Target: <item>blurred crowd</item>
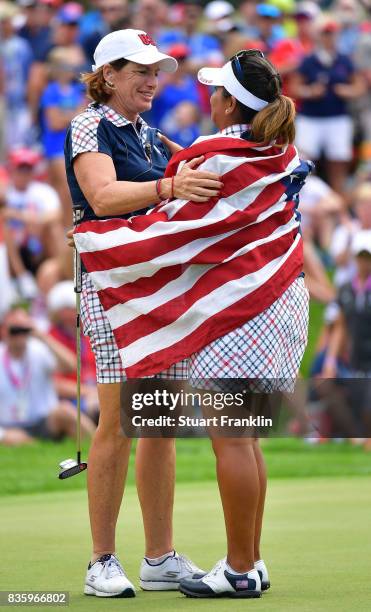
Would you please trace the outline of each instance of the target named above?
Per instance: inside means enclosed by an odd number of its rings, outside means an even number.
[[[371,437],[371,0],[273,0],[265,2],[254,0],[214,0],[210,2],[151,0],[101,0],[64,3],[60,0],[19,0],[0,4],[0,443],[20,444],[36,437],[58,439],[66,435],[73,436],[76,420],[76,372],[75,301],[72,278],[72,249],[66,245],[65,233],[72,220],[72,208],[65,175],[63,152],[65,132],[72,118],[89,103],[79,79],[80,72],[92,69],[94,48],[102,37],[113,30],[131,27],[145,30],[155,39],[161,50],[177,58],[180,67],[175,74],[161,74],[153,108],[143,118],[183,146],[191,144],[199,135],[216,131],[209,118],[209,89],[197,81],[197,70],[204,65],[220,65],[241,49],[260,48],[282,74],[284,93],[293,97],[297,105],[296,143],[301,155],[314,161],[317,168],[302,190],[300,204],[304,242],[306,280],[312,299],[324,305],[324,317],[313,332],[319,339],[311,369],[313,381],[309,399],[313,405],[321,405],[320,436]],[[99,417],[93,356],[87,339],[82,340],[82,380],[83,434],[92,435]],[[337,395],[344,378],[357,383],[353,386]]]

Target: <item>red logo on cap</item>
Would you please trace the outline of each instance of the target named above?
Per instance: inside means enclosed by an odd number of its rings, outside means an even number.
[[[150,35],[146,34],[138,34],[139,37],[143,44],[147,46],[150,45],[156,46],[156,44]]]

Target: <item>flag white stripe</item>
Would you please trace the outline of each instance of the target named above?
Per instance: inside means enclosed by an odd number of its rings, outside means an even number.
[[[140,338],[119,351],[125,369],[139,362],[146,357],[173,345],[196,330],[202,323],[246,296],[268,281],[287,260],[302,238],[298,235],[289,250],[282,256],[271,261],[257,272],[251,273],[239,279],[227,282],[199,300],[187,311],[174,322],[167,326],[159,329],[152,333]]]

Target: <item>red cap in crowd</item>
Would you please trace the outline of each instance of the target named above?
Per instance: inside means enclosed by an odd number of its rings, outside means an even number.
[[[10,152],[9,157],[9,163],[14,167],[25,166],[35,167],[41,158],[39,153],[31,149],[27,148],[20,148],[14,150]]]

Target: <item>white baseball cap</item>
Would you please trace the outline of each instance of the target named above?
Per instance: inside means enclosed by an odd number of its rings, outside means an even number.
[[[148,65],[159,63],[161,70],[171,73],[176,71],[178,64],[175,58],[160,52],[152,38],[145,32],[141,30],[129,29],[115,31],[110,33],[101,39],[96,48],[94,54],[94,59],[95,63],[92,67],[93,72],[94,71],[106,64],[119,59],[126,59],[139,64]]]
[[[366,252],[371,254],[371,230],[359,230],[355,235],[352,241],[351,250],[354,255],[358,255],[362,252]]]
[[[206,5],[204,12],[205,18],[213,20],[218,20],[229,16],[234,13],[234,6],[230,3],[225,0],[213,0]]]
[[[76,308],[76,300],[74,290],[74,285],[72,281],[66,280],[58,283],[50,290],[47,296],[47,307],[49,312],[55,312],[61,309],[68,308]]]

